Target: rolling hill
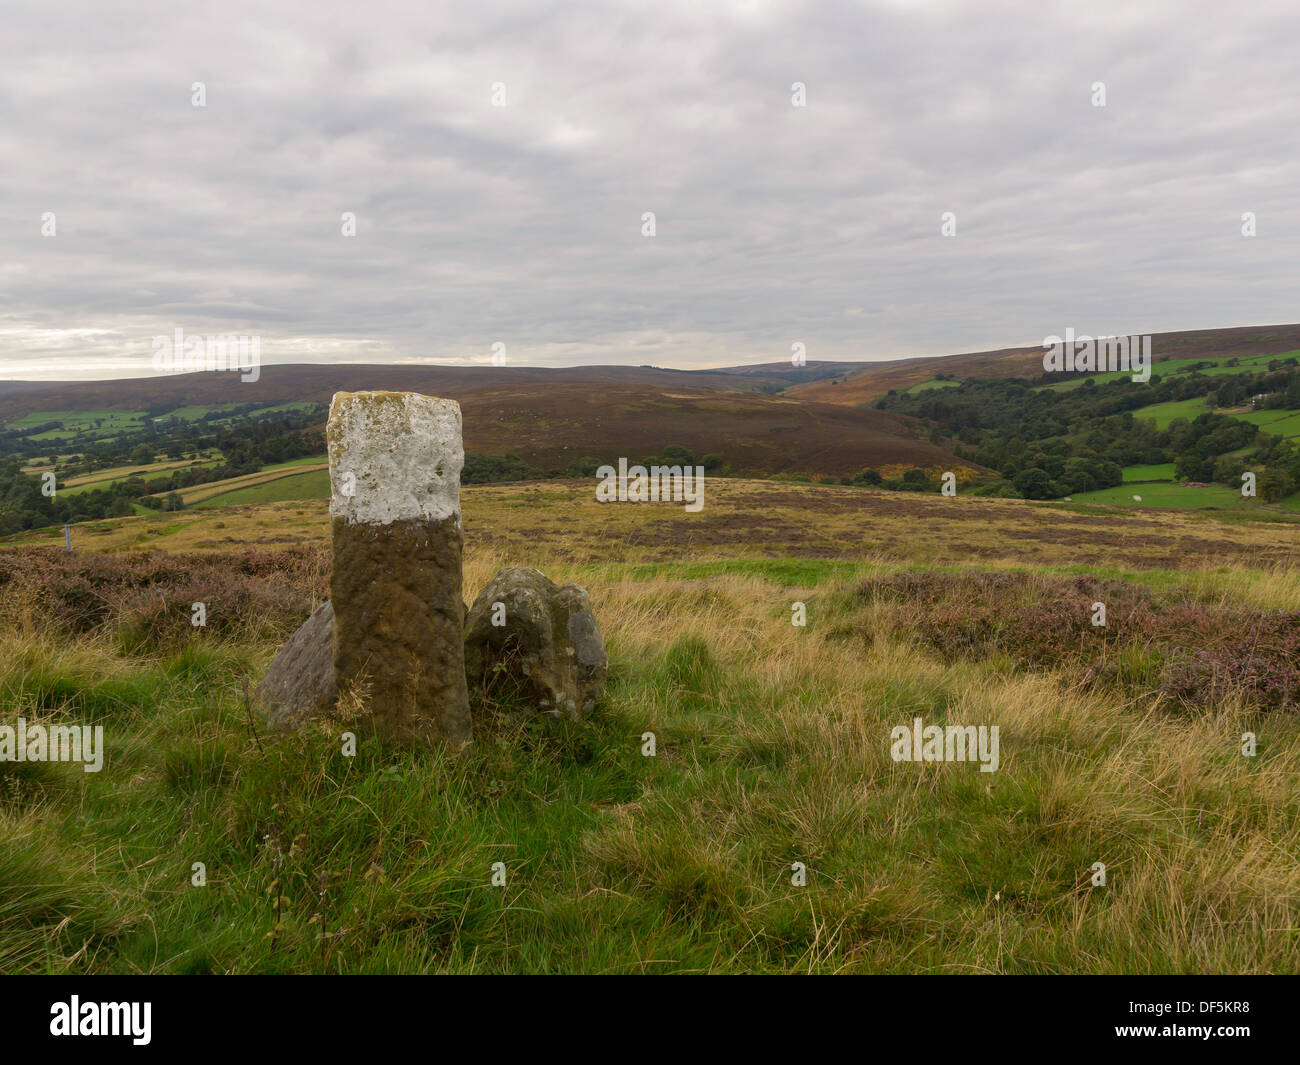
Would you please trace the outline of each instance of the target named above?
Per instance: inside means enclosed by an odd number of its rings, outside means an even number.
[[[869,402],[894,389],[900,392],[934,379],[937,373],[946,373],[958,378],[1037,377],[1042,374],[1043,347],[1037,345],[934,357],[917,357],[857,366],[840,377],[823,379],[792,385],[785,394],[809,400],[847,405]],[[1279,354],[1300,348],[1300,324],[1152,333],[1152,351],[1155,362],[1235,355]]]
[[[563,468],[587,456],[613,464],[622,456],[634,462],[678,443],[697,454],[720,453],[734,474],[846,475],[868,467],[895,474],[909,467],[974,472],[979,467],[954,461],[950,452],[929,442],[929,430],[914,418],[785,396],[780,367],[742,367],[737,371],[677,371],[643,367],[587,367],[570,369],[338,365],[264,366],[260,381],[242,384],[235,373],[206,373],[123,380],[44,385],[0,400],[0,425],[42,423],[46,412],[68,418],[83,410],[107,417],[114,412],[198,411],[230,404],[328,403],[335,391],[369,389],[411,390],[457,399],[463,410],[466,451],[492,455],[512,454],[541,469]],[[798,380],[825,371],[824,364],[791,371]]]
[[[947,448],[931,443],[928,427],[915,419],[862,406],[889,390],[934,387],[938,372],[958,379],[1041,375],[1041,345],[935,357],[916,357],[880,363],[813,362],[801,367],[772,362],[699,371],[643,366],[595,366],[560,368],[422,365],[302,364],[264,366],[259,381],[244,383],[236,373],[199,373],[92,382],[29,382],[0,384],[0,426],[36,425],[46,417],[92,416],[110,426],[130,413],[138,431],[144,417],[186,413],[233,405],[282,410],[284,404],[328,403],[335,391],[373,389],[409,390],[454,398],[463,406],[466,450],[489,455],[512,454],[541,469],[562,469],[585,457],[612,463],[622,456],[634,461],[660,453],[670,443],[688,447],[697,455],[720,453],[732,473],[753,476],[780,474],[839,477],[870,467],[892,476],[909,467],[975,473],[979,467],[954,460]],[[1156,333],[1152,345],[1157,361],[1278,353],[1300,349],[1300,324]]]
[[[216,372],[150,375],[138,378],[77,382],[0,382],[0,424],[33,410],[137,410],[170,411],[178,408],[252,403],[267,405],[294,402],[328,402],[335,391],[376,390],[412,391],[455,398],[474,389],[507,387],[533,389],[576,383],[588,387],[622,387],[652,390],[680,388],[758,391],[766,387],[784,387],[788,382],[778,374],[752,373],[759,367],[742,367],[739,372],[674,370],[643,366],[591,366],[563,368],[373,364],[281,364],[264,366],[257,382],[242,382],[235,372]],[[817,369],[803,375],[800,379],[811,380]]]

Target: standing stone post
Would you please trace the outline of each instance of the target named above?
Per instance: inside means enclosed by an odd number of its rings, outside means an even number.
[[[459,404],[413,393],[371,391],[334,394],[327,429],[331,486],[333,643],[334,676],[341,695],[357,692],[379,731],[392,737],[447,741],[458,748],[470,740],[470,718],[463,646],[462,543],[458,479],[464,462]]]

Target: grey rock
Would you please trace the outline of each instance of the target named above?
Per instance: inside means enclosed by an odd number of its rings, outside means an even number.
[[[462,603],[465,620],[465,653],[467,684],[480,690],[499,684],[497,664],[539,711],[580,718],[598,703],[606,682],[608,665],[601,636],[585,590],[574,584],[557,586],[536,569],[514,568],[500,571],[471,608]],[[280,651],[256,691],[257,701],[268,710],[268,724],[275,729],[292,729],[332,711],[338,699],[333,660],[334,613],[331,602],[325,602],[305,621]],[[491,625],[495,602],[505,605],[505,626]]]
[[[491,691],[504,675],[540,711],[580,719],[598,704],[607,680],[608,660],[587,593],[575,583],[558,586],[535,568],[512,567],[500,571],[470,606],[465,633],[465,663],[469,686]],[[504,606],[504,619],[496,605]],[[494,618],[505,624],[493,625]]]
[[[256,691],[257,701],[268,710],[268,722],[271,728],[290,729],[331,709],[337,700],[332,647],[334,616],[331,602],[325,602],[302,624],[277,655]]]
[[[338,694],[333,669],[333,644],[334,615],[331,603],[327,601],[321,605],[284,645],[256,690],[257,701],[268,710],[268,724],[274,729],[291,729],[332,709],[336,703]],[[462,625],[470,607],[461,601]]]

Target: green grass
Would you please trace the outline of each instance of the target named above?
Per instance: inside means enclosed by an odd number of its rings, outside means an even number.
[[[12,421],[5,423],[5,429],[22,429],[53,421],[62,421],[68,426],[91,426],[98,420],[118,425],[137,422],[146,415],[141,411],[90,410],[86,411],[44,411],[30,412]]]
[[[168,418],[175,417],[183,421],[197,421],[209,414],[222,414],[236,410],[245,404],[227,403],[226,404],[192,405],[181,407],[167,413],[163,417]],[[308,402],[290,402],[258,408],[252,411],[247,415],[256,418],[284,413],[295,413],[309,409],[316,405]],[[221,424],[232,419],[228,415],[211,420]]]
[[[958,387],[961,383],[959,380],[944,380],[932,379],[932,380],[919,383],[906,390],[906,393],[917,393],[937,389]]]
[[[213,496],[194,504],[195,510],[223,506],[286,501],[328,499],[330,495],[330,480],[328,470],[318,470],[277,479]],[[308,461],[321,461],[317,458]]]
[[[1123,484],[1166,481],[1173,481],[1175,469],[1174,462],[1165,463],[1127,466],[1123,468]]]
[[[68,497],[79,495],[94,490],[108,488],[117,483],[136,477],[146,479],[154,475],[148,468],[142,468],[129,476],[87,483],[68,487],[59,487],[59,494]]]
[[[1262,432],[1286,438],[1300,437],[1300,411],[1286,410],[1266,410],[1237,415],[1241,419],[1257,425]]]
[[[86,411],[33,411],[4,424],[4,429],[23,429],[58,420],[63,427],[45,431],[27,438],[37,444],[63,444],[80,437],[78,444],[112,442],[125,432],[137,432],[145,427],[148,416],[144,411],[90,410]],[[157,417],[163,421],[173,416],[183,421],[196,421],[206,414],[233,410],[243,404],[188,405]],[[308,402],[291,402],[272,405],[254,410],[248,416],[254,418],[307,410],[316,405]],[[233,420],[233,415],[214,419],[214,424],[223,424]]]
[[[1073,673],[1020,672],[1002,655],[943,661],[906,629],[912,605],[875,606],[857,594],[864,568],[821,560],[789,558],[583,568],[612,658],[604,704],[582,723],[558,722],[476,702],[475,742],[463,755],[384,742],[359,727],[355,757],[343,754],[340,721],[277,736],[248,721],[241,690],[262,674],[276,645],[185,630],[125,653],[107,633],[71,638],[18,631],[0,610],[0,700],[30,717],[105,726],[105,770],[93,775],[67,765],[0,765],[0,970],[69,973],[1249,972],[1294,970],[1297,940],[1273,932],[1297,924],[1300,731],[1291,715],[1251,716],[1229,706],[1197,714],[1157,709],[1147,697],[1082,692]],[[1001,769],[992,775],[968,764],[904,765],[888,758],[889,729],[918,715],[930,722],[1001,723]],[[1201,590],[1212,602],[1274,577],[1232,572]],[[789,589],[809,586],[807,629],[790,626]],[[1247,726],[1262,736],[1258,759],[1235,756],[1234,739]],[[1100,859],[1110,871],[1106,890],[1088,889],[1085,874]],[[791,883],[792,863],[805,864],[807,884]],[[642,755],[645,732],[656,734],[656,756]],[[206,885],[192,884],[194,862],[205,864]],[[546,566],[560,580],[575,568]]]
[[[175,417],[181,420],[197,420],[209,414],[227,412],[235,409],[241,404],[233,403],[223,404],[205,404],[184,406],[168,412],[164,417]]]
[[[1239,365],[1235,366],[1226,365],[1233,355],[1227,355],[1193,359],[1159,360],[1158,355],[1152,370],[1153,375],[1166,379],[1176,378],[1194,372],[1210,376],[1217,376],[1266,371],[1270,361],[1300,356],[1300,350],[1285,353],[1269,355],[1238,356]],[[1132,377],[1131,371],[1113,371],[1076,378],[1043,386],[1040,388],[1056,391],[1068,391],[1080,387],[1085,380],[1094,380],[1099,385]],[[1211,364],[1196,371],[1190,369],[1199,363]]]
[[[1259,504],[1243,499],[1240,492],[1225,486],[1215,484],[1200,488],[1185,488],[1178,484],[1127,484],[1121,486],[1072,495],[1071,499],[1074,503],[1103,504],[1188,509],[1228,508]],[[1141,503],[1134,501],[1134,494],[1141,497]]]
[[[167,462],[161,462],[135,469],[125,475],[107,478],[67,487],[60,486],[59,491],[61,495],[71,496],[90,491],[108,488],[115,484],[137,477],[146,481],[189,469],[211,468],[219,465],[225,460],[219,458],[195,461],[185,465],[177,466]]]
[[[1134,411],[1134,418],[1153,419],[1158,429],[1165,429],[1176,419],[1194,420],[1198,416],[1208,413],[1220,413],[1259,426],[1261,431],[1287,438],[1300,437],[1300,411],[1284,409],[1254,411],[1246,410],[1226,410],[1210,407],[1205,396],[1192,399],[1155,404]],[[1254,448],[1239,449],[1237,453],[1243,453]]]
[[[1166,429],[1173,420],[1180,418],[1190,421],[1202,414],[1214,412],[1224,414],[1259,426],[1261,431],[1284,437],[1300,437],[1300,412],[1287,409],[1256,411],[1237,411],[1212,408],[1207,404],[1205,396],[1192,399],[1157,404],[1134,411],[1135,418],[1153,419],[1159,429]]]
[[[125,430],[140,430],[143,426],[144,411],[91,410],[87,411],[52,411],[32,412],[5,424],[5,429],[23,429],[55,421],[62,422],[62,428],[44,431],[27,439],[34,442],[64,443],[81,434],[89,434],[93,437],[102,437]],[[101,421],[102,425],[96,426],[96,421]]]
[[[1230,356],[1217,357],[1211,360],[1215,364],[1200,371],[1207,376],[1221,376],[1247,372],[1258,373],[1266,371],[1270,362],[1300,356],[1300,351],[1293,351],[1274,355],[1241,356],[1238,367],[1226,365]],[[1180,363],[1180,368],[1194,364],[1194,359]]]
[[[1205,397],[1198,397],[1193,399],[1156,404],[1133,411],[1134,418],[1154,420],[1158,429],[1166,429],[1174,419],[1184,419],[1191,421],[1202,414],[1208,413],[1210,409],[1206,404]]]
[[[755,577],[772,582],[782,587],[812,587],[836,580],[849,580],[879,568],[876,564],[831,560],[786,559],[771,560],[732,559],[703,562],[667,562],[593,567],[595,571],[611,576],[617,573],[638,581],[661,580],[700,581],[721,576],[736,576]]]

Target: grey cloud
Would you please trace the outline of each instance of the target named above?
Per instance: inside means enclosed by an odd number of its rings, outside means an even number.
[[[149,338],[175,329],[260,334],[265,361],[489,361],[492,341],[505,341],[513,364],[654,363],[692,367],[784,358],[797,338],[815,358],[884,358],[1034,342],[1068,326],[1094,334],[1294,321],[1298,178],[1293,51],[1300,19],[1286,0],[1226,11],[1218,4],[685,3],[457,5],[225,4],[219,9],[125,2],[7,9],[0,48],[0,378],[147,374]],[[1240,237],[1241,212],[1258,213],[1259,237]],[[941,212],[957,213],[958,237],[939,236]],[[791,82],[807,83],[808,107],[790,107]],[[58,237],[39,236],[42,212],[57,213]],[[192,81],[206,82],[208,107],[190,107]],[[358,237],[340,236],[341,212],[357,213]],[[1108,107],[1090,106],[1092,82],[1106,82]],[[642,212],[656,212],[658,236],[640,236]],[[507,107],[491,107],[491,84],[505,83]]]

